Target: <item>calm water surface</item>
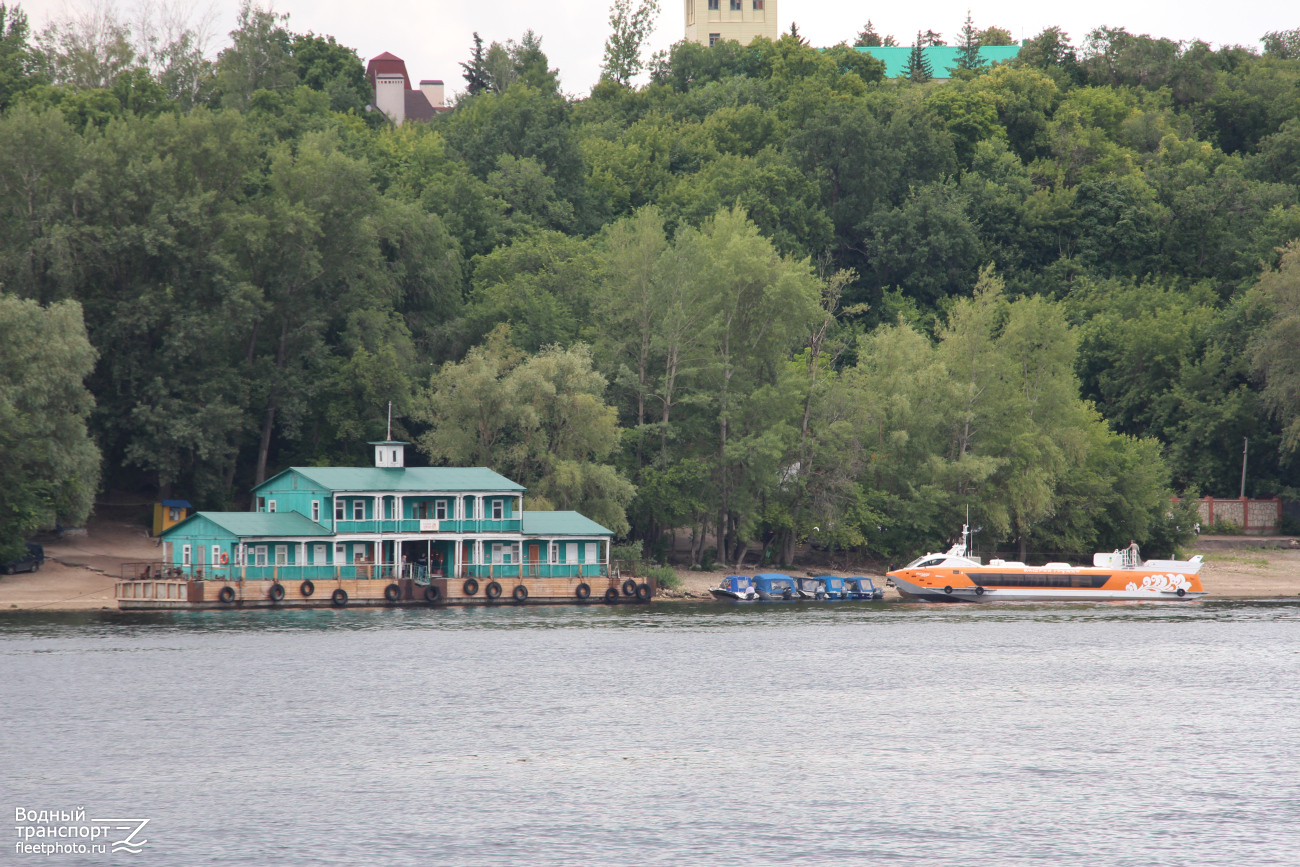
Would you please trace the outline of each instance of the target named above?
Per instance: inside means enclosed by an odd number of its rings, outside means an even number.
[[[247,613],[0,615],[0,810],[84,807],[94,814],[151,818],[140,855],[36,856],[5,852],[5,863],[521,865],[941,864],[946,865],[1300,865],[1300,605],[1207,603],[1181,606],[684,606]]]

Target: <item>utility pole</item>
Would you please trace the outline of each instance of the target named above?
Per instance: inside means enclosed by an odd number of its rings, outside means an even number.
[[[1248,450],[1248,438],[1244,438],[1243,453],[1242,469],[1240,493],[1240,498],[1244,500],[1246,495],[1245,490]]]

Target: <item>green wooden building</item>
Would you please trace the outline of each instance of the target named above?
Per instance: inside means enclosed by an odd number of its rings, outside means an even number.
[[[574,577],[607,575],[611,531],[574,511],[523,512],[524,487],[487,468],[405,468],[403,442],[375,442],[375,467],[291,467],[254,488],[255,512],[197,512],[162,533],[164,565],[175,575],[216,580],[285,578],[405,578]]]

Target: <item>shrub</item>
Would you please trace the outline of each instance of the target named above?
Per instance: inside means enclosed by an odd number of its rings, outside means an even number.
[[[658,586],[673,589],[679,589],[681,582],[676,573],[672,568],[666,567],[655,567],[647,570],[646,576],[653,579]]]

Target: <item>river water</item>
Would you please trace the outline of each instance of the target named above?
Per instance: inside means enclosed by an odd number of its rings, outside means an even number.
[[[4,862],[20,864],[726,865],[739,864],[1076,865],[1297,865],[1300,852],[1300,605],[1207,602],[1174,606],[680,605],[482,609],[0,615],[0,810],[86,809],[88,818],[149,818],[138,854],[17,854],[12,835]]]

